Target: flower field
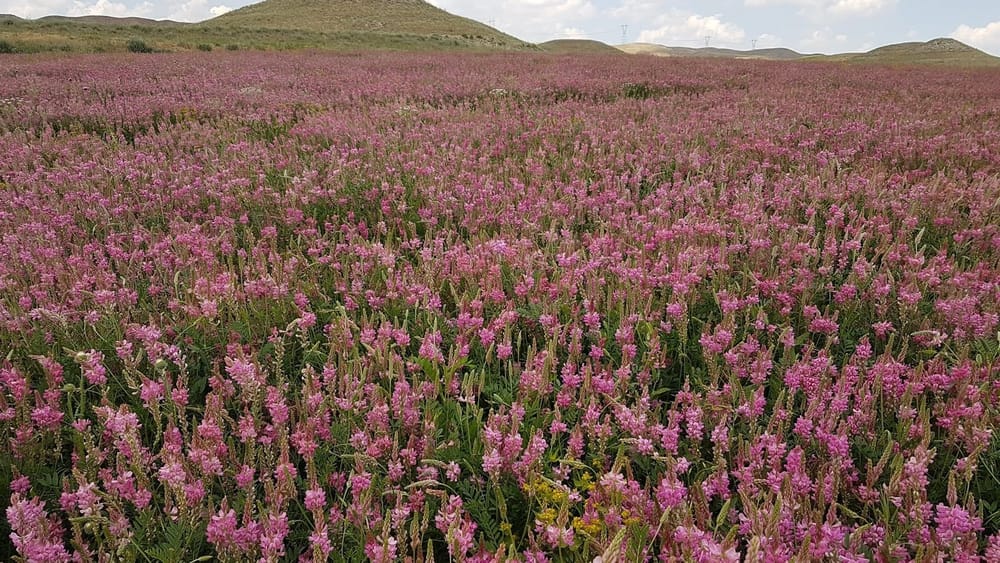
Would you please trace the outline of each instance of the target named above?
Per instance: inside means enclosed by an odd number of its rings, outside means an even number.
[[[198,53],[185,55],[8,58],[0,69],[0,504],[0,559],[23,561],[801,561],[1000,561],[1000,188],[1000,76],[996,71],[622,57]]]

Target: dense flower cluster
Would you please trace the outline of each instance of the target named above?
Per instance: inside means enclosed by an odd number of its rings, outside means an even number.
[[[1000,555],[1000,438],[995,436],[1000,388],[1000,84],[996,71],[826,66],[821,64],[598,57],[335,55],[301,53],[15,58],[0,69],[0,492],[0,557],[30,561],[325,560],[586,561],[996,560]]]

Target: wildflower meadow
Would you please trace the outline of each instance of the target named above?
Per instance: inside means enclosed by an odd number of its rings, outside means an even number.
[[[489,55],[191,53],[187,54],[10,57],[0,67],[0,511],[0,559],[28,562],[542,561],[1000,561],[1000,99],[999,71],[727,60]]]

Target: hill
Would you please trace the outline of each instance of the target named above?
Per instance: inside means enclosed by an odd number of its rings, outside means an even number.
[[[782,48],[776,48],[749,50],[745,51],[730,49],[706,47],[702,48],[676,47],[647,43],[633,43],[616,46],[619,50],[632,54],[639,54],[668,57],[736,58],[745,59],[780,60],[795,60],[807,56],[790,49]]]
[[[525,49],[528,44],[479,22],[451,14],[422,0],[267,0],[226,13],[198,25],[206,27],[287,30],[326,33],[364,33],[405,35],[455,40],[488,46],[511,49]]]
[[[952,38],[939,38],[924,42],[908,42],[883,46],[863,53],[849,53],[830,55],[817,55],[809,57],[810,60],[833,62],[899,65],[930,65],[979,67],[1000,66],[1000,59]]]
[[[267,0],[200,23],[183,23],[164,20],[94,16],[73,17],[51,16],[30,20],[10,16],[3,20],[0,38],[10,52],[104,52],[125,51],[130,41],[140,40],[155,51],[170,52],[223,48],[227,50],[283,50],[312,49],[356,52],[370,50],[427,51],[482,51],[513,50],[538,51],[537,47],[475,21],[450,14],[421,0]]]
[[[537,46],[547,53],[570,55],[587,54],[611,55],[615,54],[619,55],[623,54],[623,51],[599,41],[592,40],[572,39],[560,39],[542,43]]]
[[[94,15],[82,16],[66,16],[52,15],[39,18],[33,21],[48,23],[61,23],[93,25],[118,26],[182,26],[186,24],[169,20],[156,20],[138,17],[118,17]]]
[[[925,42],[911,42],[890,45],[874,49],[866,53],[853,56],[855,61],[897,64],[932,64],[977,66],[988,65],[1000,65],[1000,58],[992,56],[982,51],[951,38],[940,38]]]
[[[806,60],[831,62],[906,65],[1000,66],[1000,58],[991,55],[951,38],[939,38],[925,42],[912,42],[888,45],[863,53],[848,53],[829,55],[808,55],[784,48],[761,49],[745,51],[717,48],[703,48],[675,47],[646,43],[634,43],[617,46],[618,49],[631,54],[641,54],[668,57],[694,57],[784,60]]]

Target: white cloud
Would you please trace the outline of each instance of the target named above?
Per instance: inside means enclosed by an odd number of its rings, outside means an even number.
[[[560,33],[560,38],[567,39],[584,39],[588,38],[587,32],[581,29],[573,27],[565,27]]]
[[[798,6],[800,14],[816,19],[832,17],[845,18],[871,16],[889,9],[897,4],[899,0],[744,0],[744,5],[750,7],[794,6]]]
[[[74,2],[62,0],[37,0],[37,1],[25,0],[21,1],[5,2],[0,3],[0,13],[8,13],[20,16],[26,18],[36,18],[51,15],[63,15],[68,14]]]
[[[671,44],[696,42],[706,40],[713,46],[730,46],[744,43],[745,34],[744,30],[738,26],[724,21],[717,16],[705,16],[693,14],[680,17],[661,17],[656,27],[642,30],[638,37],[638,42]]]
[[[173,19],[179,21],[201,21],[230,10],[226,5],[211,5],[209,0],[175,0],[163,2],[124,0],[18,0],[8,1],[0,0],[0,13],[10,13],[31,19],[51,15],[83,16],[92,15],[102,15],[116,17],[144,17],[158,19]]]
[[[426,0],[431,4],[455,14],[459,14],[493,26],[500,30],[528,41],[541,42],[558,38],[566,38],[568,34],[579,37],[595,38],[584,32],[584,29],[592,28],[593,18],[599,14],[592,0],[496,0],[492,2],[470,2],[466,0]]]
[[[211,8],[209,5],[209,0],[189,0],[176,5],[172,5],[166,17],[171,20],[185,22],[194,22],[206,20],[212,17]]]
[[[98,0],[91,4],[78,1],[74,1],[72,6],[65,15],[75,16],[94,15],[101,15],[119,17],[140,15],[124,4],[113,2],[109,0]],[[143,6],[150,6],[146,4]]]
[[[744,5],[751,7],[763,7],[794,4],[805,4],[810,3],[804,0],[744,0]]]
[[[799,41],[799,48],[805,51],[811,52],[815,51],[820,52],[843,52],[849,38],[847,35],[840,33],[835,33],[828,27],[814,30]]]
[[[665,11],[665,9],[662,2],[651,0],[620,0],[615,8],[608,10],[608,14],[618,19],[637,19],[642,20],[654,17]]]
[[[896,0],[838,0],[827,7],[827,11],[831,14],[845,16],[868,16],[882,11],[896,4]]]
[[[758,36],[753,40],[756,44],[756,48],[760,49],[780,47],[785,45],[784,41],[781,37],[771,34],[765,33]]]
[[[951,37],[958,40],[980,49],[991,53],[1000,55],[1000,21],[995,21],[987,24],[981,27],[973,27],[963,24],[951,33]]]

